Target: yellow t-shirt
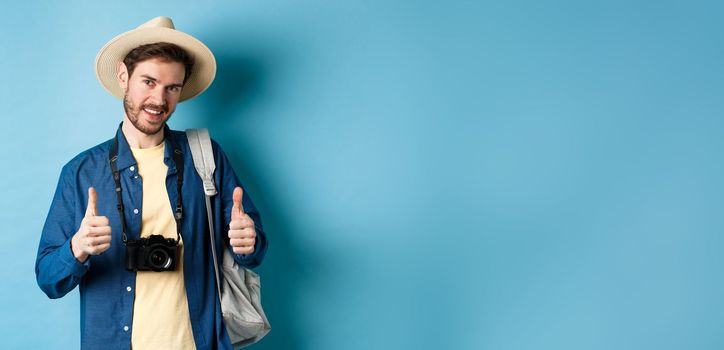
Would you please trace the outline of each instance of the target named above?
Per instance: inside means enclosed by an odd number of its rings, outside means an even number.
[[[184,283],[183,266],[183,244],[182,246],[176,270],[160,272],[150,271],[137,271],[133,318],[133,323],[131,343],[134,350],[153,349],[195,349],[190,321],[187,297]],[[145,149],[131,149],[137,163],[138,173],[143,182],[141,237],[147,237],[153,234],[159,234],[169,238],[176,238],[176,224],[166,187],[166,179],[168,168],[164,162],[164,142],[159,145]]]

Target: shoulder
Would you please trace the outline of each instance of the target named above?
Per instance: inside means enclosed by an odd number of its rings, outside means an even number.
[[[80,173],[87,172],[96,172],[104,168],[108,163],[108,152],[111,140],[107,140],[81,152],[75,156],[63,166],[61,173],[61,177],[76,176]]]
[[[185,130],[170,130],[173,138],[178,142],[180,147],[184,149],[188,149],[189,147],[188,139]],[[212,149],[214,153],[215,157],[224,156],[221,158],[226,158],[223,150],[219,143],[210,135],[211,145],[212,143]]]

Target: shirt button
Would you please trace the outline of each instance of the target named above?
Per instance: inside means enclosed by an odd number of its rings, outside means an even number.
[[[130,292],[132,291],[132,287],[131,286],[127,286],[126,289],[129,293]]]
[[[133,167],[132,165],[129,169],[130,171],[134,171],[135,169],[134,165]]]
[[[133,210],[134,214],[138,214],[139,210],[137,209],[135,209]]]
[[[125,332],[128,332],[129,328],[128,326],[124,326],[123,329]]]

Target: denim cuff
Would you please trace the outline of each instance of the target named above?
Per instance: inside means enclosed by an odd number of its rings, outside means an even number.
[[[82,263],[78,261],[75,257],[72,252],[71,243],[72,237],[66,241],[60,249],[59,258],[64,263],[65,267],[69,270],[70,274],[76,277],[82,277],[86,273],[89,268],[90,262],[90,256]]]

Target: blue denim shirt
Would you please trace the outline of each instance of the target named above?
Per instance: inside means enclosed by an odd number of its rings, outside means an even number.
[[[125,247],[122,241],[120,220],[108,153],[112,139],[79,154],[63,167],[54,197],[40,239],[35,268],[37,283],[50,298],[61,298],[78,285],[80,290],[81,340],[82,349],[130,349],[133,326],[133,309],[136,273],[125,269]],[[195,169],[185,133],[165,127],[165,163],[168,168],[166,182],[171,208],[175,208],[177,194],[177,170],[171,155],[172,149],[168,134],[176,139],[184,155],[184,167],[182,195],[184,214],[180,227],[184,242],[184,278],[193,335],[197,349],[232,349],[222,318],[216,288],[202,182]],[[108,217],[112,231],[111,245],[108,250],[81,263],[73,257],[70,245],[71,238],[79,228],[87,206],[87,192],[90,185],[97,190],[97,214]],[[125,138],[119,127],[116,136],[119,142],[117,166],[121,176],[122,194],[128,239],[139,239],[142,213],[142,179],[138,174],[136,162]],[[212,141],[216,166],[214,177],[219,193],[212,198],[213,221],[215,226],[217,251],[230,248],[227,234],[232,204],[233,189],[241,185],[226,156],[216,142]],[[240,265],[251,268],[260,264],[266,252],[267,240],[262,228],[260,215],[245,190],[242,202],[244,210],[256,223],[257,240],[254,253],[247,255],[233,254]],[[218,257],[221,266],[221,253]]]

